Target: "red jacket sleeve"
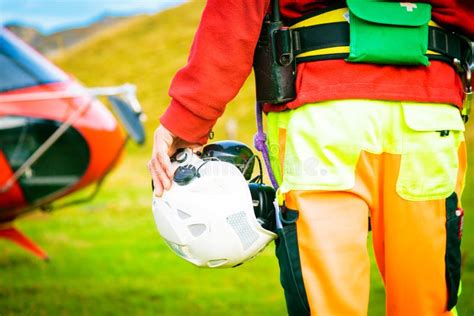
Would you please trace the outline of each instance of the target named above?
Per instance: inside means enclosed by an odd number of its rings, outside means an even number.
[[[432,7],[432,16],[434,20],[442,26],[452,31],[458,32],[472,40],[474,40],[474,0],[433,0],[429,1],[423,1],[431,3]]]
[[[209,133],[216,121],[223,113],[227,103],[234,98],[249,75],[252,68],[254,50],[258,39],[262,22],[270,0],[208,0],[202,16],[201,21],[194,39],[187,65],[176,74],[171,84],[169,92],[172,100],[167,110],[159,121],[174,134],[187,141],[203,144],[207,142]]]

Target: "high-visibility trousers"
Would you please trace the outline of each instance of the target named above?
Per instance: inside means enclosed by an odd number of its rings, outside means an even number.
[[[460,286],[461,258],[460,248],[463,212],[460,199],[464,184],[466,168],[466,149],[464,139],[464,125],[457,107],[444,104],[427,104],[365,100],[342,100],[308,104],[294,110],[268,114],[268,142],[272,166],[280,186],[280,196],[284,197],[283,218],[284,227],[277,242],[276,251],[280,266],[280,278],[285,294],[289,315],[311,315],[367,315],[369,296],[369,276],[370,262],[367,248],[368,216],[371,224],[376,261],[385,286],[387,315],[456,315],[455,307]]]

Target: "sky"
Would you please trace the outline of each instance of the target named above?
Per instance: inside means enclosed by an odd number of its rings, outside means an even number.
[[[85,26],[93,22],[96,17],[104,13],[111,13],[115,15],[128,15],[138,13],[154,13],[164,9],[179,5],[185,0],[0,0],[0,24],[14,21],[34,27],[46,34],[52,33],[66,28]]]

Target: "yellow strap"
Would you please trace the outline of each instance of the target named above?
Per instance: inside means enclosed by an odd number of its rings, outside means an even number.
[[[341,47],[336,47],[320,49],[310,51],[299,54],[295,57],[300,58],[314,56],[326,55],[337,54],[349,53],[349,46],[339,46]],[[442,55],[439,53],[434,51],[428,50],[427,53],[429,55]]]
[[[347,22],[345,16],[348,12],[348,8],[342,8],[320,14],[309,18],[299,22],[291,26],[290,28],[297,28],[317,25],[324,24],[339,22]]]
[[[313,56],[323,55],[338,54],[345,53],[349,53],[349,46],[342,46],[340,47],[336,47],[320,49],[310,51],[299,54],[295,57],[299,58]]]

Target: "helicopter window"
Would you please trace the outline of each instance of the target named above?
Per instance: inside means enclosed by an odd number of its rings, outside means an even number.
[[[7,91],[25,87],[34,86],[40,84],[31,74],[27,72],[14,62],[8,57],[0,53],[0,70],[2,79],[0,82],[0,91]]]
[[[74,128],[69,128],[40,158],[25,171],[18,181],[26,199],[29,203],[33,203],[45,197],[77,184],[88,169],[90,158],[90,151],[87,143],[83,136]],[[17,171],[59,127],[62,123],[57,121],[25,117],[3,116],[0,119],[0,150],[6,158],[9,166],[13,172]]]
[[[68,76],[52,64],[45,58],[25,44],[16,38],[4,29],[0,29],[0,92],[2,92],[44,84],[63,81],[67,80]]]

